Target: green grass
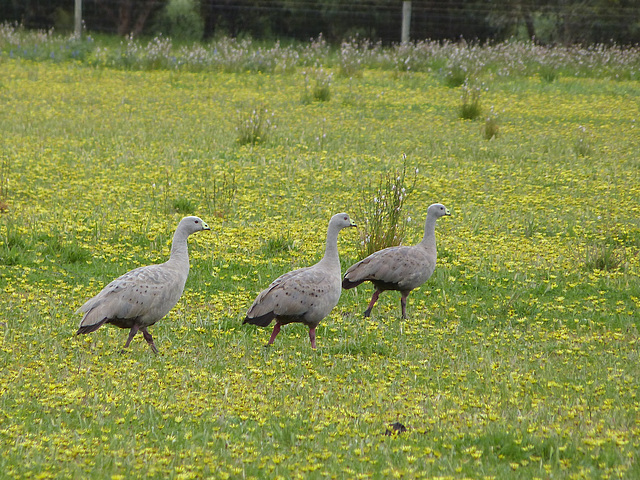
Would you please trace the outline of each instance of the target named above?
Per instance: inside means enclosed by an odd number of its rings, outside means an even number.
[[[358,65],[352,48],[349,63],[335,66],[330,101],[301,103],[302,74],[114,70],[71,63],[2,58],[1,144],[8,160],[3,169],[7,208],[0,218],[0,470],[6,478],[501,478],[639,478],[638,338],[640,223],[639,135],[632,135],[640,116],[637,81],[559,76],[550,82],[537,75],[494,78],[481,103],[500,115],[500,133],[487,143],[477,123],[459,119],[460,90],[443,84],[440,72],[396,72]],[[367,284],[344,293],[337,307],[318,327],[318,351],[311,351],[304,325],[286,325],[272,348],[264,348],[270,331],[241,323],[255,295],[278,275],[321,259],[329,217],[344,210],[356,220],[361,195],[388,171],[399,168],[403,152],[410,172],[418,169],[416,184],[402,209],[409,217],[404,244],[420,241],[427,205],[442,201],[453,214],[437,222],[438,264],[434,277],[408,297],[408,320],[400,321],[398,292],[383,293],[370,320],[361,318],[373,288]],[[177,221],[186,213],[200,215],[213,229],[190,237],[191,272],[183,298],[167,317],[150,329],[162,354],[155,357],[140,337],[121,355],[127,332],[107,326],[85,337],[73,336],[80,318],[74,311],[113,278],[137,266],[165,261]],[[249,114],[245,106],[266,104],[278,122],[265,143],[238,144],[237,114]],[[359,235],[353,228],[339,235],[342,271],[359,259]],[[393,421],[408,427],[404,434],[384,435]],[[588,141],[588,155],[577,149],[582,134]]]

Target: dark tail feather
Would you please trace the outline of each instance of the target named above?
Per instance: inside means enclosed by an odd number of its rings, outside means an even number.
[[[275,317],[275,315],[272,311],[268,313],[257,317],[250,317],[248,316],[244,319],[243,324],[247,323],[263,327],[267,327]]]
[[[342,288],[345,289],[350,289],[355,287],[359,285],[365,281],[364,279],[362,280],[356,281],[352,281],[345,277],[342,282]]]
[[[80,326],[77,331],[75,335],[91,333],[95,331],[103,325],[107,320],[107,318],[106,318],[101,321],[97,323],[92,325]]]

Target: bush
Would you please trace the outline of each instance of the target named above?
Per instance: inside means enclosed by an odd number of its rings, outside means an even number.
[[[204,20],[200,12],[200,2],[197,0],[169,0],[159,17],[157,22],[156,29],[163,34],[170,37],[175,40],[199,41],[203,38],[204,32]]]

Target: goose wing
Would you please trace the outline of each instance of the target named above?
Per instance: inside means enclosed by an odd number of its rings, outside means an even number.
[[[133,270],[119,277],[108,284],[104,289],[78,309],[78,313],[85,313],[80,323],[80,328],[92,326],[113,319],[137,319],[140,323],[150,325],[165,316],[178,301],[183,291],[186,280],[175,270],[170,268],[165,264],[141,267]]]

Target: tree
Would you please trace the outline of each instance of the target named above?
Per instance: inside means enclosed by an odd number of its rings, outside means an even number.
[[[137,36],[142,34],[147,22],[152,14],[158,11],[166,4],[166,0],[119,0],[115,2],[112,0],[93,0],[99,10],[103,11],[111,22],[116,26],[116,30],[119,35],[132,35]]]

